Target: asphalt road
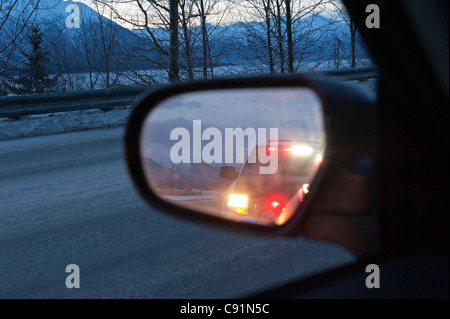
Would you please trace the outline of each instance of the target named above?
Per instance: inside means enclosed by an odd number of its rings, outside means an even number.
[[[122,128],[86,131],[0,142],[0,298],[230,298],[243,296],[350,262],[354,257],[345,249],[333,244],[302,239],[272,239],[251,237],[217,230],[177,220],[154,211],[142,201],[133,188],[127,175],[122,152]],[[67,264],[78,264],[80,271],[80,288],[68,289],[65,284]]]

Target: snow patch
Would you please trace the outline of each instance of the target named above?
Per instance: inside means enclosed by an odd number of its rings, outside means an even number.
[[[49,135],[61,133],[85,130],[123,126],[126,122],[131,111],[131,106],[121,108],[117,108],[109,111],[97,110],[92,110],[65,112],[39,115],[24,116],[18,119],[0,118],[0,140],[5,140],[36,136]]]

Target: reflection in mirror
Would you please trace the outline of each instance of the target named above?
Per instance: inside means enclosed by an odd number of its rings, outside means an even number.
[[[226,219],[260,225],[280,225],[289,220],[308,193],[308,187],[321,163],[326,141],[321,101],[315,92],[308,88],[256,88],[252,89],[231,89],[200,91],[181,94],[165,100],[155,107],[145,120],[141,133],[141,160],[148,184],[154,193],[163,199],[179,206]]]

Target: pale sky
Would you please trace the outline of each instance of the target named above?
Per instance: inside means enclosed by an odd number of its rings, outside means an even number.
[[[276,128],[278,132],[277,140],[307,140],[311,142],[322,142],[325,137],[321,100],[314,91],[308,88],[264,88],[257,89],[221,90],[193,92],[177,95],[164,101],[153,110],[146,120],[142,133],[142,145],[145,155],[158,162],[162,162],[169,159],[170,148],[174,145],[174,141],[170,140],[171,131],[176,128],[181,127],[193,133],[193,120],[201,120],[202,131],[211,127],[219,129],[223,133],[228,128],[241,128],[245,130],[252,127],[256,132],[258,128],[266,128],[267,138],[269,137],[269,128]],[[234,149],[228,150],[225,146],[223,151],[233,153]]]
[[[141,15],[141,11],[137,6],[132,0],[115,0],[122,3],[118,3],[114,4],[114,7],[123,17],[135,19],[136,17]],[[210,23],[214,23],[218,22],[223,23],[230,23],[238,21],[235,14],[233,16],[232,12],[226,16],[223,15],[223,11],[230,3],[229,1],[225,0],[216,5],[216,10],[217,14],[212,15],[208,18],[212,21],[207,21]],[[73,0],[73,2],[78,2],[87,5],[96,11],[96,7],[92,0]],[[112,19],[117,23],[122,26],[126,28],[131,29],[135,28],[135,26],[127,23],[118,19]],[[106,7],[104,12],[101,12],[105,17],[110,18],[111,14],[111,10]]]
[[[214,24],[218,23],[225,24],[241,21],[243,12],[242,8],[237,7],[237,8],[227,10],[228,14],[224,15],[223,13],[225,9],[232,3],[227,0],[223,0],[217,5],[216,14],[212,15],[208,17],[209,23]],[[125,17],[130,17],[135,18],[140,15],[140,11],[136,4],[133,4],[134,0],[115,0],[121,2],[129,2],[127,3],[118,3],[114,4],[114,7],[119,13]],[[87,5],[95,10],[96,8],[92,0],[71,0],[74,2],[78,2],[83,3]],[[112,19],[117,23],[126,28],[132,29],[134,26],[123,21]],[[326,10],[322,14],[325,16],[330,16],[334,8],[330,5],[326,5]],[[111,16],[109,9],[106,9],[102,14],[108,18]]]

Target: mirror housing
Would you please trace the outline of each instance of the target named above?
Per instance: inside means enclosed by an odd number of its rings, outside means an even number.
[[[211,80],[174,84],[155,91],[151,91],[142,96],[128,119],[125,140],[125,151],[127,166],[134,184],[141,195],[153,207],[157,210],[176,217],[234,231],[273,236],[294,236],[303,235],[310,238],[329,239],[349,247],[357,241],[359,247],[350,247],[354,252],[363,254],[374,249],[378,244],[366,226],[375,224],[371,199],[376,192],[369,187],[375,165],[376,143],[375,137],[376,129],[376,116],[374,99],[366,93],[353,87],[328,79],[313,76],[291,75],[265,77]],[[314,90],[321,99],[327,140],[326,150],[323,155],[323,163],[318,170],[313,181],[309,186],[308,195],[301,198],[301,203],[296,210],[292,209],[300,199],[289,199],[292,215],[288,221],[281,225],[265,226],[255,224],[238,222],[202,213],[195,208],[183,207],[163,199],[154,192],[149,185],[142,167],[140,138],[142,128],[147,117],[161,102],[184,93],[192,93],[213,90],[223,90],[253,88],[291,88],[304,87]],[[356,192],[347,198],[339,189],[350,189]],[[356,195],[359,199],[355,209],[352,205]],[[342,181],[343,185],[336,185],[336,181]],[[361,232],[361,227],[365,227],[365,232]],[[343,237],[343,230],[347,235]],[[356,234],[359,239],[355,241]]]

